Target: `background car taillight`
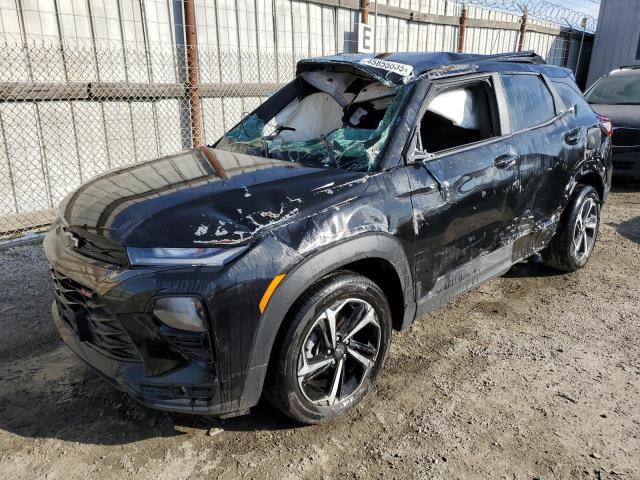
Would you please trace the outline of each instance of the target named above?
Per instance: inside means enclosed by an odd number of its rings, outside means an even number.
[[[602,125],[606,131],[608,136],[612,138],[613,132],[613,126],[611,118],[600,115],[597,115]]]

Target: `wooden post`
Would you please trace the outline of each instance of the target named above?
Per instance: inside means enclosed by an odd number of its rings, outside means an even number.
[[[186,93],[189,101],[192,142],[192,147],[195,148],[202,146],[202,116],[199,91],[199,70],[196,26],[194,0],[184,0],[184,15],[186,43],[186,58],[187,78]]]
[[[528,7],[524,5],[523,11],[523,15],[521,18],[521,22],[519,35],[518,46],[517,50],[520,52],[523,51],[525,39],[527,19],[528,19]]]
[[[457,52],[460,53],[464,52],[465,34],[467,22],[467,8],[466,4],[463,4],[459,21],[459,32],[457,46]]]
[[[360,0],[361,23],[368,24],[369,9],[370,5],[370,0]]]

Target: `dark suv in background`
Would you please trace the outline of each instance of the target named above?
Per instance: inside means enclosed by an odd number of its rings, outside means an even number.
[[[60,208],[60,217],[44,241],[56,287],[53,319],[67,345],[108,380],[147,405],[168,410],[226,416],[246,413],[264,393],[278,408],[300,422],[315,423],[341,415],[360,401],[382,371],[392,333],[469,289],[506,272],[514,264],[539,252],[548,265],[569,272],[584,267],[596,243],[601,206],[608,196],[611,174],[610,144],[607,128],[584,101],[569,70],[548,65],[531,52],[490,56],[444,53],[398,53],[379,55],[338,55],[299,62],[296,77],[213,145],[105,173],[70,193]]]
[[[613,125],[612,135],[613,165],[615,178],[626,179],[640,179],[640,65],[635,66],[623,66],[598,79],[585,93],[585,98],[595,112],[609,120]]]

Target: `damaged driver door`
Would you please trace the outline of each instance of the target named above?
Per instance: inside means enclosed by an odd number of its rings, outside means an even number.
[[[501,113],[504,102],[499,83],[493,75],[487,74],[434,83],[427,96],[411,147],[407,168],[409,178],[414,219],[416,295],[420,312],[425,312],[445,303],[459,293],[510,268],[512,259],[507,230],[515,215],[514,207],[519,189],[518,174],[518,153],[510,140],[502,136],[506,123]]]

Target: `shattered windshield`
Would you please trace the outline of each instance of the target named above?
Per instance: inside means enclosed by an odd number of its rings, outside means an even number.
[[[374,169],[395,119],[410,87],[389,85],[365,76],[348,72],[311,71],[302,73],[293,81],[275,94],[221,138],[215,148],[241,153],[319,166],[343,168],[355,171],[369,171]]]

